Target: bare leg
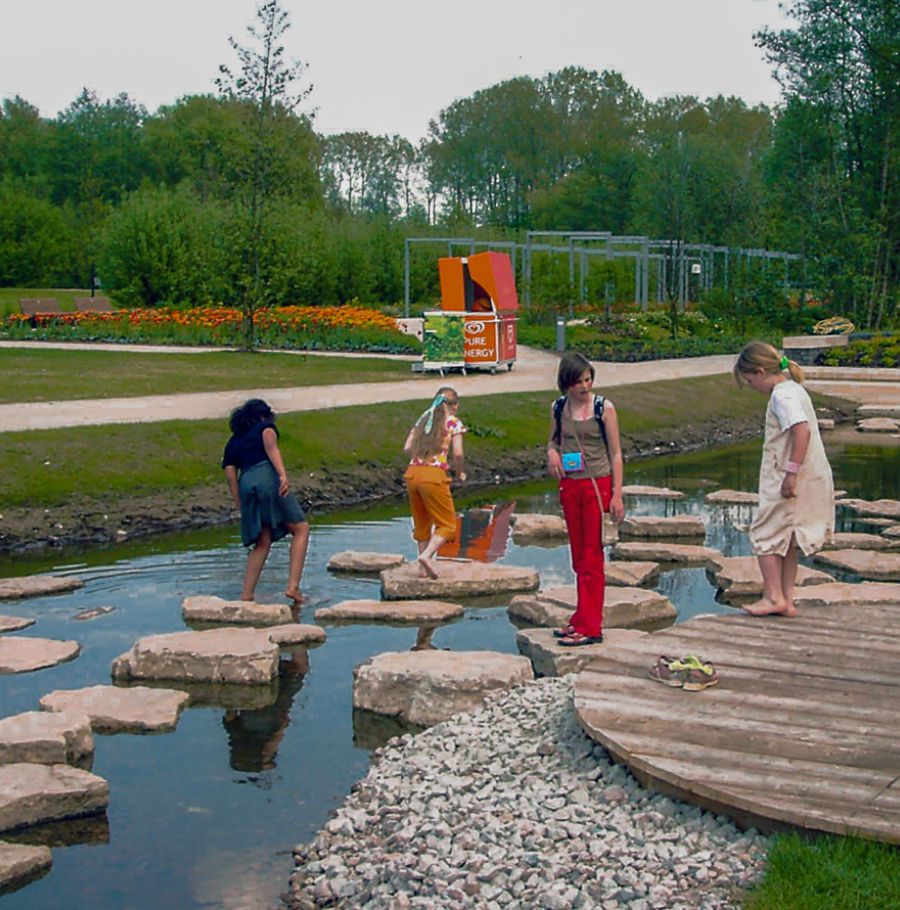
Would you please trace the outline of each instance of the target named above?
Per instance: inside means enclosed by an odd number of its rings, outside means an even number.
[[[445,542],[445,538],[439,535],[435,534],[431,538],[427,545],[420,551],[418,559],[420,570],[424,572],[427,577],[434,579],[438,577],[434,566],[431,561],[439,547]]]
[[[286,596],[298,603],[302,600],[300,585],[308,547],[310,529],[308,522],[301,522],[288,524],[288,528],[292,536],[289,555],[289,573],[287,590],[285,592]]]
[[[782,564],[781,585],[787,615],[792,616],[796,615],[796,609],[793,602],[799,561],[799,549],[796,544],[796,538],[792,536],[789,547]]]
[[[418,628],[416,641],[415,645],[411,648],[412,651],[435,650],[436,646],[432,644],[431,640],[436,627],[426,625]]]
[[[763,578],[764,594],[762,599],[743,608],[749,614],[758,616],[769,615],[777,615],[792,616],[797,615],[792,603],[786,603],[782,588],[783,566],[786,558],[776,554],[768,554],[757,557]]]
[[[255,589],[270,550],[272,541],[270,528],[264,527],[257,538],[253,548],[248,555],[241,598],[245,601],[253,601],[255,596]]]

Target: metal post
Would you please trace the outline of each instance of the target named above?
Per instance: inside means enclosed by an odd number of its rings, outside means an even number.
[[[574,238],[569,236],[569,255],[568,253],[569,262],[569,318],[574,319],[574,281],[575,277],[574,272],[575,268],[574,257]]]
[[[558,316],[556,322],[556,349],[559,354],[565,351],[565,334],[566,322],[564,317]]]
[[[404,317],[409,319],[410,313],[410,245],[408,239],[404,239]]]

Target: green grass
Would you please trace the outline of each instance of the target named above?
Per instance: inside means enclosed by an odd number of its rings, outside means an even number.
[[[824,836],[812,841],[805,840],[794,833],[777,837],[769,855],[767,871],[763,881],[748,894],[743,910],[897,910],[900,906],[900,850],[895,846],[847,837]]]
[[[0,462],[7,468],[0,476],[0,501],[9,506],[52,506],[81,496],[108,502],[112,496],[143,495],[221,483],[220,457],[228,432],[225,420],[204,420],[24,431],[0,434]],[[286,414],[279,417],[281,448],[293,482],[300,488],[309,472],[346,474],[349,482],[364,466],[403,466],[402,448],[408,429],[426,402],[421,400]],[[654,430],[662,441],[676,439],[686,420],[698,424],[724,414],[762,418],[765,398],[738,390],[728,375],[616,387],[611,397],[619,412],[624,434]],[[553,391],[462,398],[461,418],[475,428],[465,439],[467,461],[489,467],[501,453],[542,447],[546,440]]]
[[[57,298],[63,311],[74,311],[75,307],[74,302],[75,298],[90,297],[90,289],[19,288],[0,287],[0,318],[4,318],[9,315],[20,313],[19,302],[21,298]],[[102,296],[109,296],[101,291]]]
[[[328,357],[273,353],[248,353],[213,351],[195,354],[73,350],[0,348],[0,403],[29,402],[152,395],[254,388],[280,388],[329,384],[414,379],[409,362],[370,358]]]

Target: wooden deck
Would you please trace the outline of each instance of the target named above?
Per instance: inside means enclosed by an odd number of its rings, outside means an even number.
[[[807,607],[794,619],[749,617],[743,614],[700,617],[608,650],[577,677],[574,705],[584,729],[645,785],[733,818],[739,825],[769,831],[790,827],[855,835],[900,844],[900,603],[876,607]],[[696,693],[651,681],[646,672],[660,654],[678,656],[691,653],[714,662],[721,676],[719,685]]]

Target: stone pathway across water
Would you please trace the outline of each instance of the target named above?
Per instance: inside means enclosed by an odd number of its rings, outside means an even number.
[[[285,902],[293,910],[312,910],[321,906],[375,910],[405,908],[503,910],[594,908],[609,910],[719,910],[738,907],[737,890],[760,877],[768,840],[753,832],[742,833],[726,820],[645,790],[582,732],[572,707],[572,676],[557,679],[543,679],[490,698],[476,713],[455,717],[414,737],[397,738],[373,754],[372,768],[312,843],[295,851],[296,868]]]

